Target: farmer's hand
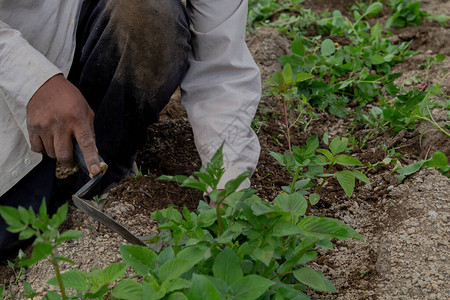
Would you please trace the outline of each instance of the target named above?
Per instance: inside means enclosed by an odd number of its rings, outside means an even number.
[[[70,167],[74,166],[73,157],[73,146],[72,141],[74,137],[77,141],[85,159],[85,162],[91,174],[95,175],[100,172],[99,162],[95,140],[93,123],[94,115],[88,104],[79,90],[60,74],[51,78],[38,89],[29,102],[27,109],[27,126],[30,138],[31,149],[36,152],[45,153],[49,156],[58,160],[63,166]]]

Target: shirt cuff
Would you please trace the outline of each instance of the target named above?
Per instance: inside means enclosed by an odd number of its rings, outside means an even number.
[[[12,52],[0,68],[1,88],[3,90],[6,102],[15,119],[28,141],[28,133],[26,123],[26,109],[29,101],[36,91],[47,81],[52,77],[62,72],[42,54],[27,43],[23,43]]]

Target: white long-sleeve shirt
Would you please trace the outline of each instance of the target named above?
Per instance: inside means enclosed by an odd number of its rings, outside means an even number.
[[[207,163],[220,145],[224,142],[224,161],[226,170],[221,185],[245,171],[254,171],[258,160],[260,149],[258,140],[250,126],[260,98],[261,88],[259,70],[253,60],[245,43],[245,26],[248,0],[191,0],[188,9],[191,20],[192,52],[189,59],[190,67],[182,84],[182,102],[186,110],[194,132],[195,142],[203,164]],[[76,23],[83,0],[0,0],[0,197],[12,187],[42,160],[42,155],[31,151],[26,123],[26,107],[30,99],[40,86],[53,76],[62,72],[66,77],[71,67],[75,45]],[[248,179],[241,187],[249,186]]]

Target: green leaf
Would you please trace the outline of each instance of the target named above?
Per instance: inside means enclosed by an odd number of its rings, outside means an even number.
[[[291,271],[294,267],[298,265],[299,262],[305,254],[308,251],[313,248],[318,240],[316,237],[310,236],[306,236],[308,237],[303,238],[301,242],[296,248],[294,252],[294,255],[282,264],[278,269],[278,274],[280,274]]]
[[[50,223],[56,228],[58,228],[65,220],[67,216],[68,210],[68,204],[66,201],[66,203],[59,207],[57,211],[52,217],[50,220]]]
[[[231,248],[225,248],[218,254],[215,260],[212,268],[214,276],[223,280],[229,285],[230,284],[237,280],[240,280],[243,276],[243,272],[240,265],[239,260],[237,256]]]
[[[74,269],[61,274],[61,278],[65,288],[70,288],[74,289],[78,291],[85,291],[89,289],[89,285],[87,279],[87,277],[85,273],[80,271],[81,270]],[[55,286],[59,286],[56,276],[55,276],[46,282],[49,284]]]
[[[55,291],[48,291],[46,297],[43,299],[48,300],[61,300],[61,296]]]
[[[201,182],[192,176],[188,178],[180,185],[183,187],[187,187],[192,188],[205,192],[207,191],[207,186],[205,183]]]
[[[22,226],[23,224],[21,221],[21,216],[18,210],[12,207],[8,206],[0,206],[0,214],[5,221],[9,226]]]
[[[329,56],[335,53],[336,49],[334,42],[330,39],[325,39],[321,44],[321,54],[325,56]]]
[[[105,284],[109,284],[120,278],[122,278],[127,268],[128,267],[126,263],[113,263],[107,267],[99,273],[98,277],[101,282],[101,285]]]
[[[284,82],[284,80],[283,76],[281,72],[278,71],[274,73],[271,78],[272,83],[279,87],[283,86]]]
[[[229,194],[232,192],[236,191],[237,189],[241,184],[244,180],[251,176],[251,173],[249,172],[244,172],[234,179],[233,179],[229,181],[225,184],[225,189],[227,190],[227,194]]]
[[[249,300],[256,299],[265,293],[267,289],[276,283],[272,281],[258,275],[248,275],[238,281],[235,281],[230,287],[233,292],[233,299],[240,300]]]
[[[362,166],[363,164],[357,159],[350,156],[344,155],[337,155],[335,158],[335,162],[340,165],[345,166]]]
[[[443,62],[441,61],[445,60],[446,56],[443,54],[437,54],[435,58],[436,60],[436,62]]]
[[[437,151],[439,152],[434,152],[431,159],[428,160],[422,165],[426,167],[441,168],[445,168],[449,167],[448,160],[448,159],[444,153]]]
[[[368,177],[367,179],[367,176],[361,172],[357,170],[354,170],[352,171],[356,178],[359,180],[368,184],[370,184],[370,181]]]
[[[371,62],[373,65],[377,65],[385,63],[385,59],[379,54],[378,53],[374,54],[371,58]]]
[[[41,260],[51,254],[52,250],[56,247],[49,244],[36,244],[33,249],[31,258],[26,259],[20,262],[19,265],[24,267],[28,267]]]
[[[144,280],[144,282],[142,285],[142,298],[140,299],[151,300],[156,300],[163,299],[167,292],[165,288],[161,286],[156,282],[148,282],[148,280]]]
[[[183,258],[190,261],[193,265],[198,263],[201,261],[208,259],[211,255],[211,253],[210,248],[202,245],[196,245],[194,246],[188,247],[183,249],[177,254],[177,258]]]
[[[302,147],[302,151],[303,151],[305,156],[310,156],[314,154],[319,145],[319,140],[317,135],[313,136],[308,138],[306,144],[306,148]]]
[[[302,82],[313,78],[315,77],[311,74],[307,73],[298,73],[295,77],[295,82],[297,83]]]
[[[284,66],[282,73],[284,80],[285,83],[288,83],[293,81],[293,71],[291,66],[289,63]]]
[[[5,286],[3,284],[0,288],[0,298],[3,299],[5,290]]]
[[[282,154],[270,151],[269,154],[270,155],[275,158],[280,165],[285,166],[285,164],[284,155]]]
[[[57,240],[59,242],[67,240],[72,240],[84,237],[83,233],[80,232],[76,230],[68,230],[64,232],[63,232]]]
[[[167,300],[188,300],[188,299],[183,293],[179,292],[177,292],[170,294],[167,298]]]
[[[399,173],[398,180],[401,182],[407,176],[415,173],[420,170],[420,169],[423,165],[426,162],[422,160],[423,161],[416,162],[418,163],[411,164],[397,170],[397,173]]]
[[[320,200],[320,195],[316,194],[312,193],[314,194],[310,194],[308,198],[309,201],[311,205],[313,205],[317,204]]]
[[[298,225],[302,230],[304,235],[308,236],[315,237],[319,240],[325,238],[336,238],[340,240],[344,240],[350,238],[354,238],[359,240],[363,240],[361,236],[353,229],[349,226],[335,219],[321,217],[310,216],[302,218]]]
[[[327,160],[331,162],[333,159],[333,155],[329,150],[323,149],[319,149],[316,151],[324,155],[327,159]]]
[[[192,267],[195,263],[183,258],[178,258],[178,257],[168,261],[161,266],[159,272],[159,277],[161,281],[164,281],[179,277],[180,276],[192,268]]]
[[[163,282],[162,286],[166,291],[168,293],[178,290],[185,289],[187,289],[191,287],[191,282],[185,279],[181,278],[176,278]]]
[[[336,178],[348,197],[351,197],[353,193],[355,185],[355,176],[352,171],[345,170],[334,173],[335,178]]]
[[[124,279],[115,286],[111,293],[111,295],[115,297],[120,299],[131,300],[142,299],[143,297],[143,289],[141,284],[133,280],[129,279]]]
[[[198,300],[202,299],[215,300],[221,300],[220,296],[217,290],[214,286],[208,279],[206,276],[202,275],[193,274],[192,285],[188,295],[188,300]]]
[[[253,250],[252,254],[253,258],[263,263],[267,266],[269,266],[272,260],[274,252],[273,248],[269,246],[262,248],[257,248]]]
[[[275,296],[274,300],[310,300],[310,297],[309,297],[301,291],[297,289],[291,287],[287,285],[281,287],[277,290],[277,294]]]
[[[347,147],[348,142],[348,138],[342,138],[342,141],[339,137],[335,137],[330,144],[330,146],[329,147],[333,155],[335,155],[345,151]]]
[[[173,248],[174,247],[169,246],[167,247],[166,247],[158,254],[157,261],[158,265],[160,266],[166,263],[166,262],[175,258],[175,254]]]
[[[291,212],[291,219],[296,223],[299,217],[305,214],[307,208],[307,204],[306,200],[303,195],[299,193],[287,194],[281,193],[277,195],[274,201],[274,205],[282,210],[287,212]]]
[[[363,15],[364,16],[372,16],[378,14],[381,10],[383,6],[382,3],[378,2],[374,2],[367,8]]]
[[[257,216],[274,213],[278,211],[264,203],[253,203],[251,207],[251,209],[253,212],[255,216]]]
[[[146,247],[142,246],[134,245],[119,245],[120,252],[125,262],[129,264],[135,271],[137,275],[145,276],[149,274],[149,270],[154,270],[157,256],[155,252]]]
[[[302,41],[299,37],[296,37],[292,43],[292,44],[291,48],[293,53],[300,56],[305,56],[306,52],[305,47]]]
[[[300,228],[296,225],[288,221],[284,220],[278,220],[275,224],[272,230],[272,236],[279,237],[294,235],[298,235],[302,232]]]
[[[325,131],[323,135],[323,140],[324,144],[328,145],[329,143],[329,135],[328,131]]]
[[[293,273],[296,279],[302,283],[311,287],[319,291],[323,291],[335,293],[337,291],[329,280],[325,278],[321,272],[315,271],[309,268],[304,267],[294,271]]]

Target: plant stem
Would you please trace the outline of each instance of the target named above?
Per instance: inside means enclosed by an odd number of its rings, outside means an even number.
[[[299,175],[299,174],[301,167],[299,166],[296,171],[295,175],[294,175],[291,187],[289,194],[292,194],[294,191],[295,182],[296,182]]]
[[[284,116],[284,122],[286,129],[286,137],[287,139],[289,152],[292,153],[291,143],[290,134],[290,125],[288,121],[288,114],[286,100],[284,95],[282,95],[282,113]]]
[[[220,211],[221,207],[220,207],[223,201],[219,201],[219,202],[216,207],[216,212],[218,224],[218,236],[220,237],[223,233],[223,225],[221,216],[221,212]]]
[[[51,255],[51,259],[50,262],[51,262],[55,270],[56,276],[60,289],[61,295],[63,300],[67,300],[67,298],[60,271],[59,266],[55,259],[54,260],[54,255],[52,251]]]
[[[289,271],[282,273],[278,274],[275,276],[270,279],[273,280],[278,277],[283,276],[294,272],[291,271]]]

